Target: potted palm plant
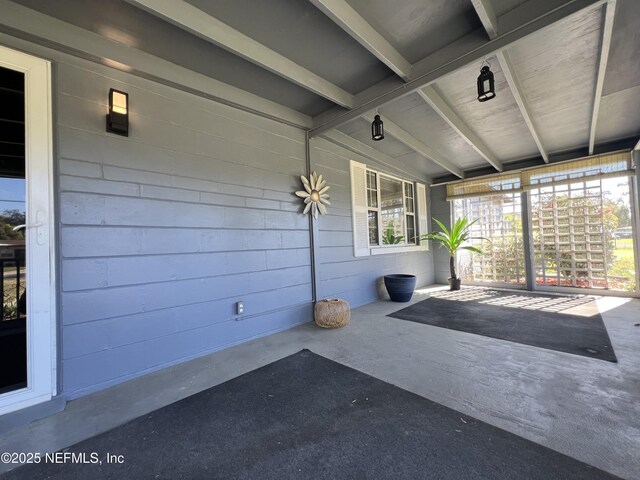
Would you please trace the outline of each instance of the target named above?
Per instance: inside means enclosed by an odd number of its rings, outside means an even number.
[[[476,247],[464,245],[467,241],[475,239],[484,240],[488,240],[483,237],[471,237],[471,227],[477,220],[471,222],[466,218],[458,218],[450,230],[441,222],[434,218],[433,219],[442,230],[439,232],[433,232],[422,235],[418,238],[425,240],[431,240],[439,242],[441,247],[446,248],[450,255],[450,272],[451,276],[448,280],[450,286],[450,290],[460,290],[461,279],[457,277],[455,266],[455,256],[458,250],[463,249],[480,254],[484,253]]]

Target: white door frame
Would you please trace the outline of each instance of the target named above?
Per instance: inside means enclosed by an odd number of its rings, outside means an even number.
[[[27,226],[26,230],[27,304],[27,387],[0,395],[0,415],[46,401],[56,394],[56,287],[54,245],[53,168],[51,89],[51,63],[45,60],[0,46],[0,66],[25,73],[25,137]]]

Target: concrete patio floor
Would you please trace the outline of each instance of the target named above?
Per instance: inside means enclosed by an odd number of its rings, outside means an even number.
[[[162,370],[70,402],[64,411],[0,435],[0,451],[44,452],[58,450],[197,392],[306,348],[316,353],[361,371],[602,469],[628,479],[640,479],[640,326],[640,300],[614,297],[600,297],[597,301],[617,356],[618,364],[391,318],[385,316],[408,305],[381,301],[352,310],[350,325],[345,329],[323,330],[310,323]],[[434,286],[417,291],[411,303],[420,301],[443,286]],[[12,465],[0,465],[0,472],[8,470]]]

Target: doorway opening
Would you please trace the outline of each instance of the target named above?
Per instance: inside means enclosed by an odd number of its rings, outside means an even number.
[[[27,327],[26,278],[26,248],[24,227],[26,222],[25,134],[25,84],[24,73],[6,68],[0,66],[0,274],[0,297],[2,301],[0,311],[0,394],[27,387]]]
[[[49,61],[0,46],[0,307],[0,415],[50,400],[55,393],[56,367],[55,303],[56,285],[53,246],[53,157],[51,124],[51,66]]]

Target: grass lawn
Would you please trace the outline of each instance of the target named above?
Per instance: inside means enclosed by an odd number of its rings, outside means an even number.
[[[615,245],[614,256],[615,260],[609,272],[610,275],[629,278],[628,280],[615,287],[630,291],[635,289],[635,269],[633,243],[632,238],[628,239],[617,239]]]

